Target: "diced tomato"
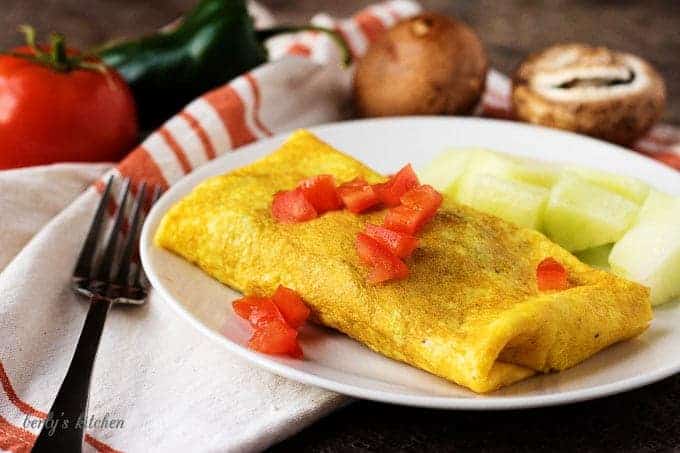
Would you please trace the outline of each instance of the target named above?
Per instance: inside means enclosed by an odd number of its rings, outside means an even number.
[[[298,329],[307,319],[310,313],[310,309],[305,304],[300,296],[293,290],[280,285],[272,297],[273,302],[278,308],[286,322],[294,329]]]
[[[293,223],[302,222],[313,219],[317,217],[317,212],[315,208],[305,196],[302,190],[298,189],[287,191],[282,191],[275,194],[273,200],[271,211],[275,220],[282,223]]]
[[[302,358],[302,351],[297,341],[298,332],[289,326],[282,320],[275,320],[267,323],[260,327],[256,328],[247,345],[252,349],[266,354],[289,355],[296,358]]]
[[[384,221],[384,226],[389,229],[411,235],[417,234],[430,218],[425,211],[421,211],[415,210],[406,206],[401,205],[389,209]]]
[[[402,279],[407,277],[409,273],[408,269],[404,262],[375,240],[369,236],[363,233],[358,233],[356,245],[358,254],[361,260],[368,264],[373,268],[367,280],[370,283],[378,283],[390,280]]]
[[[336,190],[335,181],[333,175],[319,175],[304,180],[299,183],[298,187],[319,214],[333,210],[341,209],[343,204]]]
[[[296,338],[296,340],[294,344],[288,352],[287,355],[288,355],[293,358],[300,359],[304,358],[303,357],[303,351]]]
[[[373,186],[379,198],[386,206],[390,207],[399,205],[401,196],[414,187],[419,185],[418,179],[410,164],[408,164],[401,169],[398,173],[390,178],[390,180],[382,184],[377,184]]]
[[[416,237],[397,231],[392,230],[381,226],[374,225],[369,223],[365,227],[365,233],[382,245],[399,258],[405,258],[411,255],[417,246],[419,241]]]
[[[401,197],[402,204],[388,210],[384,223],[387,228],[397,231],[407,233],[412,235],[416,233],[435,215],[437,210],[442,205],[443,197],[434,189],[428,185],[423,185],[410,190]]]
[[[430,217],[434,215],[441,205],[443,201],[442,195],[429,185],[422,185],[411,189],[402,196],[400,200],[402,205],[406,206],[413,209],[427,212]]]
[[[540,291],[561,290],[567,289],[569,286],[567,278],[567,271],[563,265],[550,256],[539,263],[536,270],[537,280],[537,285]]]
[[[379,203],[379,199],[374,187],[370,185],[362,178],[357,178],[344,184],[343,184],[338,187],[337,191],[344,204],[349,211],[355,213],[361,213]]]
[[[235,312],[241,317],[246,320],[255,328],[259,328],[272,321],[279,320],[285,320],[276,304],[269,298],[249,296],[236,300],[232,304]]]

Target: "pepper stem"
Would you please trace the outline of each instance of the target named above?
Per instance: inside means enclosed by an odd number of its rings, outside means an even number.
[[[256,32],[258,39],[262,42],[276,35],[290,33],[294,33],[304,31],[310,31],[321,32],[326,34],[333,39],[340,49],[342,53],[342,61],[345,66],[349,66],[352,60],[352,55],[348,44],[342,36],[335,30],[327,28],[310,25],[297,26],[285,25],[258,30]]]

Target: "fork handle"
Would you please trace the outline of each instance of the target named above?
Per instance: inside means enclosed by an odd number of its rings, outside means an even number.
[[[107,315],[112,304],[110,300],[99,296],[92,296],[90,305],[85,322],[78,341],[75,352],[67,372],[48,415],[48,420],[52,423],[44,423],[40,433],[33,447],[33,452],[81,452],[85,427],[87,419],[87,407],[91,375],[98,347]]]

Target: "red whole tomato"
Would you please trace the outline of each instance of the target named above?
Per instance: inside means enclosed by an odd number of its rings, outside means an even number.
[[[0,169],[4,169],[64,161],[117,161],[135,145],[138,135],[138,129],[135,105],[131,91],[117,72],[91,60],[79,61],[75,51],[63,52],[63,41],[60,53],[23,46],[12,51],[25,57],[8,54],[0,54]]]

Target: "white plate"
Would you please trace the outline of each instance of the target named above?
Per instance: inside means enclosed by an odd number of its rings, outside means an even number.
[[[343,335],[320,327],[307,325],[299,335],[306,356],[304,361],[263,355],[249,350],[244,346],[249,334],[248,328],[233,314],[230,302],[239,295],[178,257],[153,245],[152,237],[161,218],[169,207],[207,177],[237,168],[271,152],[284,140],[287,134],[276,137],[258,142],[222,156],[189,175],[175,185],[159,200],[146,221],[141,240],[141,255],[148,277],[165,301],[193,326],[228,350],[265,369],[293,380],[361,398],[416,406],[458,409],[511,409],[560,404],[600,397],[645,385],[680,371],[680,308],[677,301],[657,309],[651,328],[639,338],[613,346],[572,369],[559,373],[534,377],[494,393],[482,396],[410,366],[385,358]],[[448,146],[479,146],[551,161],[572,163],[637,177],[666,192],[680,195],[680,176],[673,170],[640,155],[606,143],[574,134],[517,123],[470,118],[419,117],[354,121],[313,127],[312,131],[334,146],[384,173],[393,172],[409,161],[417,168],[427,162]]]

